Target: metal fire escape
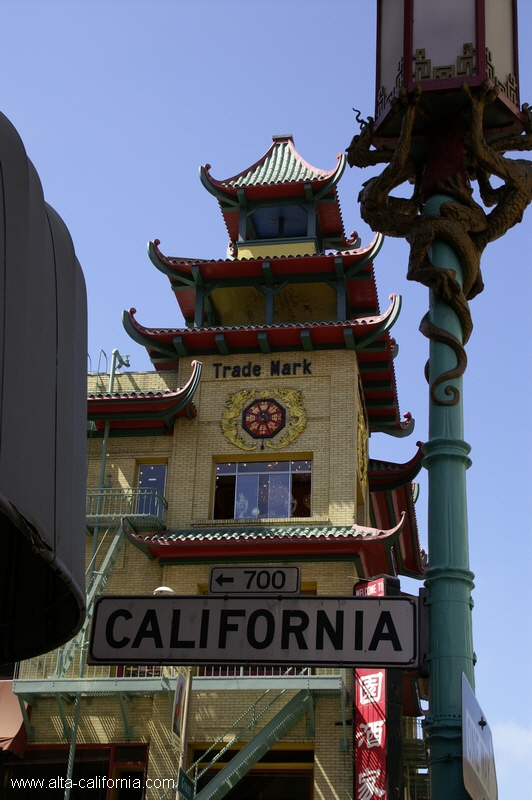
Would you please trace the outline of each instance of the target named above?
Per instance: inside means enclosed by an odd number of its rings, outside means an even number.
[[[307,690],[300,690],[231,760],[228,764],[215,775],[204,788],[195,794],[196,800],[221,800],[265,754],[276,743],[309,711],[313,717],[313,708],[314,700],[313,693]],[[215,761],[216,755],[207,767],[198,773],[196,764],[190,769],[194,769],[194,783],[196,788],[198,778],[207,771]],[[270,707],[281,695],[277,695],[266,708]],[[216,754],[219,758],[227,748],[227,746]]]

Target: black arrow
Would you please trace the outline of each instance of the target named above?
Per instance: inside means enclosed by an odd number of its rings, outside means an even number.
[[[223,577],[223,574],[221,575],[215,579],[215,581],[221,588],[224,583],[230,583],[234,582],[234,578],[232,577]]]

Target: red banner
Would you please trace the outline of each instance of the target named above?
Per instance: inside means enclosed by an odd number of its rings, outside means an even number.
[[[386,791],[386,670],[363,668],[354,670],[355,696],[355,733],[354,738],[355,760],[355,787],[357,800],[387,800]],[[359,596],[385,596],[385,580],[380,578],[356,588],[355,594]]]

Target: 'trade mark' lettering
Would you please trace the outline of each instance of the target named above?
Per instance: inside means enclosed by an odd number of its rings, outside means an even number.
[[[259,364],[252,364],[250,361],[243,365],[229,365],[218,362],[213,364],[215,379],[224,378],[241,378],[260,377],[263,375],[262,366]],[[269,372],[270,376],[283,376],[312,375],[311,366],[311,362],[304,358],[302,362],[282,362],[278,360],[270,362],[270,367]]]

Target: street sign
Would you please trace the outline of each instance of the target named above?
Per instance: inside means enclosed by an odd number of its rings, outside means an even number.
[[[269,664],[347,666],[415,666],[417,661],[417,599],[412,597],[375,598],[298,596],[294,597],[221,597],[205,596],[101,596],[96,600],[89,651],[89,664],[254,664]]]
[[[300,588],[300,566],[251,566],[239,567],[215,567],[211,568],[209,584],[209,593],[214,594],[261,594],[284,595],[299,594]]]
[[[463,747],[463,773],[464,785],[473,800],[497,800],[498,792],[493,748],[491,731],[485,719],[483,712],[465,675],[462,672],[462,725]]]
[[[179,769],[178,780],[178,790],[181,795],[187,800],[193,800],[194,796],[194,783],[186,774],[182,769]]]

